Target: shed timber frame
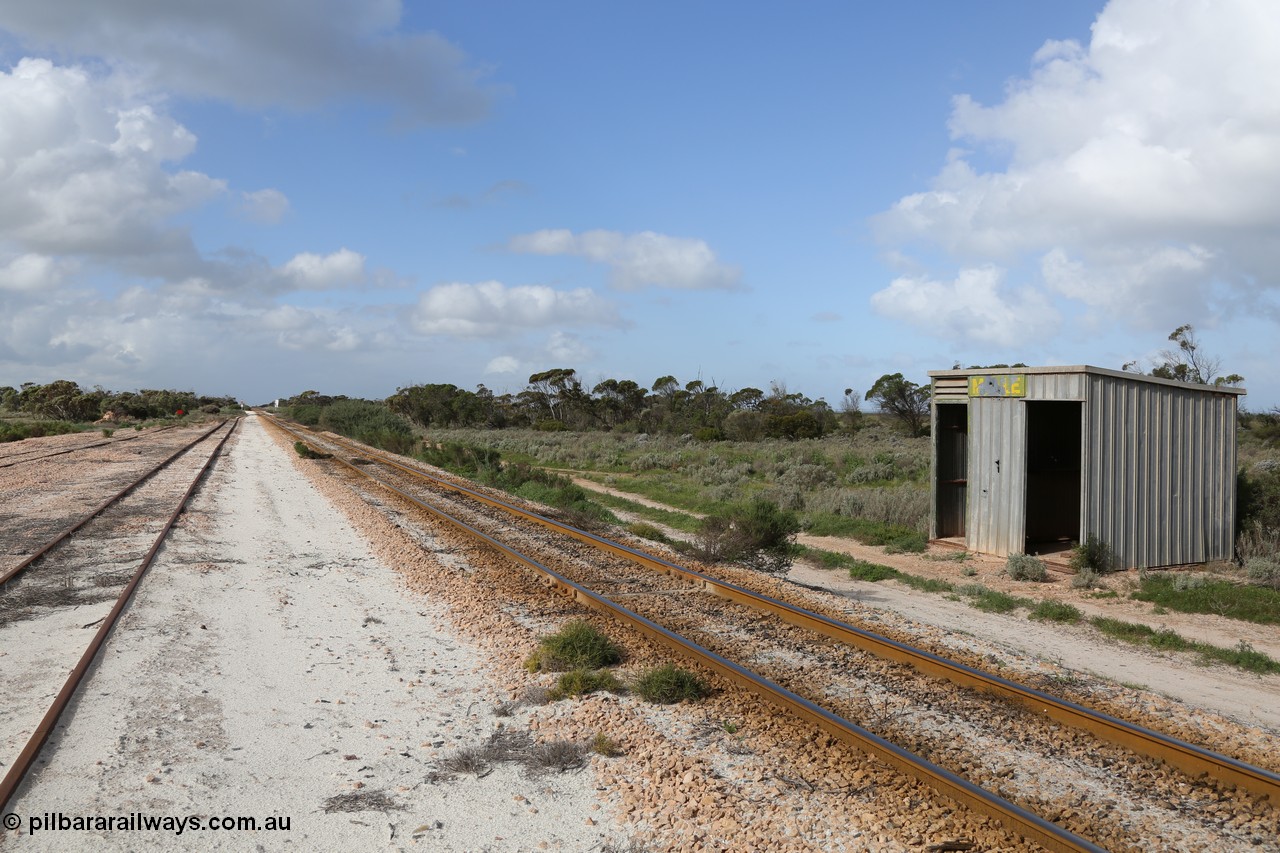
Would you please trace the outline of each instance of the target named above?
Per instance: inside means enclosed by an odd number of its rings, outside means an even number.
[[[931,371],[932,401],[931,539],[963,539],[966,549],[999,556],[1060,551],[1093,535],[1110,547],[1119,568],[1158,567],[1229,559],[1233,556],[1236,501],[1236,411],[1243,389],[1190,384],[1097,367],[1075,366]]]

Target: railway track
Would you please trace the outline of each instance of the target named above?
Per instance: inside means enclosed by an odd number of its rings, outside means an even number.
[[[0,456],[0,469],[48,459],[59,456],[66,455],[89,449],[111,445],[117,445],[140,438],[148,438],[167,430],[174,429],[174,424],[145,431],[137,431],[119,438],[111,437],[88,443],[80,444],[50,452],[43,450],[18,451]]]
[[[1220,812],[1225,798],[1245,812],[1263,810],[1274,828],[1279,775],[897,642],[561,524],[374,450],[326,435],[305,437],[309,443],[323,442],[349,476],[379,481],[379,486],[453,524],[538,573],[550,586],[695,660],[838,739],[880,759],[1043,847],[1056,850],[1142,849],[1156,820],[1171,837],[1223,831],[1222,839],[1245,845],[1245,839],[1187,816],[1199,809]],[[1011,749],[1000,728],[1013,730],[1013,759],[992,763],[986,753]],[[1101,796],[1129,806],[1093,810],[1079,806]],[[922,673],[922,677],[900,678],[903,663]],[[938,681],[939,677],[968,689],[959,691]],[[499,523],[491,518],[494,508],[505,514]],[[1164,765],[1180,768],[1172,777]]]
[[[237,426],[239,420],[217,423],[149,468],[98,506],[33,549],[26,557],[5,568],[0,603],[0,643],[7,649],[20,649],[22,654],[11,654],[0,677],[0,686],[8,699],[0,726],[4,741],[6,772],[0,783],[0,811],[14,795],[65,710],[172,527]],[[98,627],[87,647],[78,651],[74,637],[80,630]],[[50,665],[54,661],[71,664],[68,669]],[[101,616],[84,624],[86,617]]]

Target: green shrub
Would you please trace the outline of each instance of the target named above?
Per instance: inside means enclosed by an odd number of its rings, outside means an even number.
[[[900,577],[898,570],[886,566],[865,561],[857,560],[849,568],[850,579],[876,582],[887,579]]]
[[[1005,593],[989,589],[979,584],[972,584],[958,588],[958,592],[970,598],[970,605],[985,612],[998,613],[1008,613],[1022,606],[1030,606],[1031,602],[1026,599],[1011,596]]]
[[[885,545],[885,552],[889,554],[908,552],[913,553],[923,553],[927,548],[927,540],[924,535],[914,531],[910,531],[895,537]]]
[[[584,696],[598,691],[619,692],[624,688],[611,671],[607,670],[590,671],[583,669],[576,669],[565,673],[560,676],[551,692],[550,697],[554,700],[570,697]]]
[[[686,548],[697,558],[708,562],[737,561],[757,570],[772,573],[783,573],[791,567],[794,553],[793,538],[800,528],[799,520],[794,513],[779,508],[776,503],[757,497],[748,506],[735,508],[725,515],[711,515],[704,519],[693,545]]]
[[[591,751],[604,757],[615,757],[622,754],[622,749],[613,739],[603,733],[597,733],[592,740]]]
[[[1014,580],[1044,582],[1048,577],[1045,565],[1041,560],[1033,556],[1025,554],[1011,554],[1006,561],[1005,573]]]
[[[1099,573],[1093,569],[1088,567],[1083,567],[1078,569],[1071,582],[1072,587],[1078,589],[1085,589],[1100,588],[1102,584]]]
[[[1203,576],[1160,573],[1149,575],[1142,580],[1140,588],[1131,595],[1134,599],[1149,602],[1179,612],[1213,614],[1263,624],[1280,624],[1280,590],[1269,587],[1235,583],[1227,580],[1212,580]],[[1198,583],[1183,582],[1179,589],[1180,578],[1201,577]]]
[[[627,525],[626,529],[628,533],[637,537],[657,542],[666,543],[670,541],[669,537],[659,528],[651,524],[644,522],[636,522]]]
[[[706,682],[694,674],[669,664],[657,668],[646,670],[637,677],[632,688],[635,693],[647,701],[660,704],[672,704],[687,700],[693,701],[708,695],[709,687]]]
[[[1028,618],[1039,621],[1049,621],[1063,623],[1078,623],[1082,618],[1082,612],[1072,604],[1051,600],[1042,600],[1032,610]]]
[[[104,437],[109,438],[113,436],[114,430],[108,428],[104,428],[100,431]]]
[[[588,622],[578,620],[565,624],[559,632],[542,638],[538,648],[526,661],[526,668],[532,672],[544,671],[561,672],[576,670],[592,671],[621,662],[622,650],[605,635]]]
[[[1115,560],[1110,548],[1107,544],[1094,535],[1090,535],[1075,550],[1070,560],[1070,566],[1078,572],[1089,568],[1098,574],[1107,574],[1115,569]]]

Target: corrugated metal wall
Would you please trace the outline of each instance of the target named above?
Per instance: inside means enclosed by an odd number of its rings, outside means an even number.
[[[1002,556],[1023,551],[1026,481],[1026,407],[1019,398],[975,397],[969,403],[968,511],[966,525],[966,545],[971,550]]]
[[[1123,567],[1153,567],[1229,559],[1233,553],[1236,447],[1235,397],[1089,373],[1085,416],[1082,537],[1093,534],[1108,544]]]

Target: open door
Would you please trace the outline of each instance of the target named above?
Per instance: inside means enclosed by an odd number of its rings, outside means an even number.
[[[963,404],[947,404],[936,407],[938,420],[936,442],[937,461],[935,486],[936,526],[938,538],[964,537],[967,493],[968,406]]]
[[[1026,553],[1047,553],[1068,548],[1080,538],[1080,521],[1082,450],[1082,403],[1059,401],[1027,401],[1027,449],[1026,524]]]

